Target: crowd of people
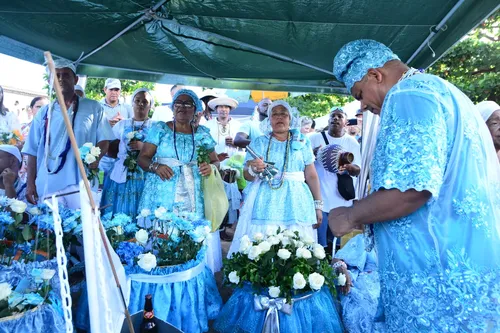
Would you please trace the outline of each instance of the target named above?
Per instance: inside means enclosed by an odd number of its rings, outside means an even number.
[[[88,100],[78,82],[75,64],[56,60],[56,83],[60,84],[78,146],[88,143],[100,148],[99,158],[87,167],[104,171],[100,205],[105,212],[124,213],[136,219],[142,209],[164,208],[192,212],[201,217],[205,215],[204,198],[202,179],[220,170],[230,206],[220,231],[213,232],[209,245],[207,264],[215,274],[222,266],[221,240],[232,241],[228,256],[237,251],[241,237],[264,231],[270,225],[292,230],[312,238],[327,249],[335,248],[334,238],[362,229],[364,234],[353,239],[337,253],[336,271],[347,274],[349,281],[340,295],[344,325],[350,332],[372,332],[383,327],[390,332],[420,332],[483,331],[500,329],[499,295],[500,271],[500,106],[491,100],[475,105],[458,89],[444,80],[407,66],[386,46],[372,40],[358,40],[346,44],[335,57],[334,70],[336,77],[361,104],[360,110],[352,120],[340,105],[329,110],[329,121],[326,129],[316,133],[314,120],[299,116],[299,111],[284,101],[260,100],[252,120],[242,123],[230,116],[238,101],[207,90],[201,98],[194,92],[181,86],[172,87],[172,106],[150,116],[154,103],[153,93],[144,87],[132,93],[132,106],[122,103],[120,80],[107,78],[104,89],[106,97],[100,101]],[[34,98],[29,108],[34,118],[22,125],[3,105],[3,92],[0,87],[0,132],[21,131],[24,140],[13,145],[0,144],[0,194],[37,204],[44,198],[58,193],[61,204],[71,208],[79,208],[78,184],[81,179],[58,101],[40,97]],[[371,193],[364,199],[355,191],[361,169],[362,123],[365,110],[380,116],[379,131],[369,173]],[[338,164],[339,153],[349,153],[352,157],[345,164]],[[209,159],[200,163],[198,157],[204,151]],[[234,225],[234,237],[225,232]]]

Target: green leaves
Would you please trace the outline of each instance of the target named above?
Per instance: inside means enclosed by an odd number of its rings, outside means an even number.
[[[315,118],[323,116],[329,113],[330,109],[334,106],[338,106],[343,105],[350,102],[354,100],[351,96],[347,96],[328,94],[306,94],[306,95],[295,97],[290,97],[285,100],[293,107],[297,107],[299,111],[301,116],[307,116],[311,118]]]

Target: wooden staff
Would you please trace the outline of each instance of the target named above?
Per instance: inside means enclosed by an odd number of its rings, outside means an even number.
[[[69,118],[60,85],[56,80],[56,74],[55,67],[50,51],[45,51],[44,55],[47,61],[48,66],[53,79],[55,81],[53,85],[62,113],[64,121],[68,134],[73,152],[77,162],[80,173],[82,177],[87,194],[88,195],[93,212],[95,212],[96,206],[92,194],[90,184],[87,178],[85,169],[80,155],[79,150]],[[130,332],[135,333],[131,318],[126,303],[122,288],[120,284],[107,242],[106,243],[107,237],[104,230],[100,217],[98,217],[99,227],[100,234],[115,281],[120,294]]]

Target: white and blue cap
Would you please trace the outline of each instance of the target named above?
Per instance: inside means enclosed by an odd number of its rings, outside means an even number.
[[[172,100],[171,108],[173,109],[173,105],[177,98],[181,95],[186,95],[191,97],[195,106],[195,112],[203,112],[204,109],[201,100],[200,100],[195,92],[189,89],[179,89],[175,94]]]
[[[120,89],[121,91],[121,84],[120,80],[112,78],[107,78],[109,79],[106,79],[104,88],[109,89]]]
[[[344,83],[349,93],[356,82],[360,81],[367,73],[370,68],[379,68],[389,61],[394,60],[400,60],[398,56],[392,52],[393,51],[383,44],[374,40],[364,39],[360,39],[348,43],[343,46],[334,58],[334,66],[333,71],[337,80]]]
[[[76,76],[76,70],[77,66],[75,63],[63,58],[59,58],[55,60],[54,61],[54,65],[55,69],[70,68]],[[48,68],[47,66],[47,70],[48,72]]]
[[[16,146],[12,145],[0,145],[0,151],[3,151],[12,155],[18,159],[19,163],[22,163],[22,158],[21,154],[19,150]]]

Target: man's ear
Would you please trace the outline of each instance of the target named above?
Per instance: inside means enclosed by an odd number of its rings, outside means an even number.
[[[375,80],[377,83],[381,83],[383,81],[383,77],[382,72],[378,69],[374,68],[370,68],[367,73],[368,78],[375,79]]]

